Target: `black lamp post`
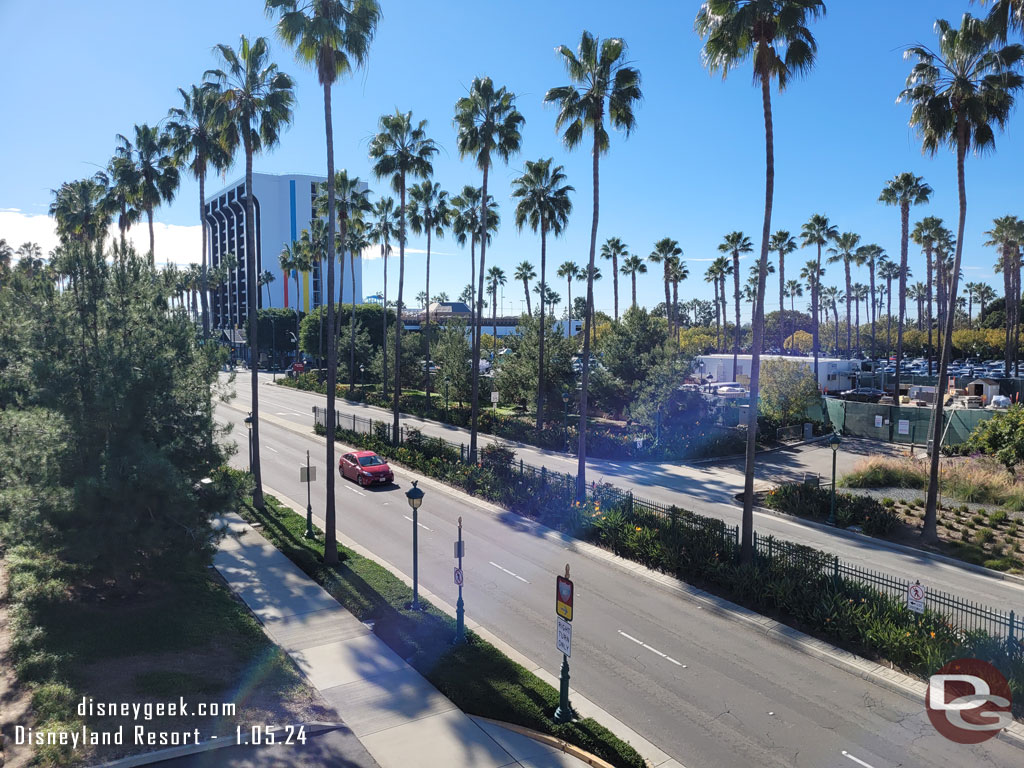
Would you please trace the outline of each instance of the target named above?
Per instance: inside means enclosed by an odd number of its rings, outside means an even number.
[[[425,492],[418,488],[418,481],[413,481],[412,486],[406,493],[406,497],[413,513],[413,598],[411,603],[407,607],[412,610],[419,611],[420,607],[418,600],[418,510],[422,503]]]
[[[297,364],[299,363],[299,343],[297,335],[289,330],[289,336],[291,336],[292,340],[295,344],[295,356],[294,363]]]
[[[567,453],[569,448],[568,433],[568,408],[570,397],[568,391],[563,391],[562,395],[562,399],[564,406],[564,446],[563,451]]]
[[[244,420],[248,430],[248,443],[249,465],[249,472],[252,472],[253,455],[252,436],[252,412],[248,412],[247,416]]]
[[[830,513],[826,522],[830,525],[836,525],[835,511],[836,507],[836,457],[841,441],[840,437],[837,433],[833,433],[828,442],[829,446],[833,452],[831,497]]]
[[[365,378],[364,380],[365,366],[361,363],[359,367],[360,373],[360,389],[365,397]]]

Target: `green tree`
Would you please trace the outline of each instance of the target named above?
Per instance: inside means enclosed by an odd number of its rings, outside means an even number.
[[[620,269],[622,274],[627,275],[631,278],[631,308],[637,309],[636,286],[636,278],[637,274],[645,274],[647,270],[646,264],[640,256],[634,254],[630,254],[626,256]]]
[[[526,313],[532,315],[532,309],[529,288],[529,282],[536,278],[536,272],[532,264],[528,260],[524,260],[517,265],[512,279],[523,282],[524,293],[526,305]]]
[[[763,363],[761,395],[758,404],[760,413],[781,427],[802,423],[806,418],[807,408],[822,399],[816,381],[811,370],[803,364],[783,359],[769,359]]]
[[[388,259],[392,250],[390,243],[397,235],[397,224],[395,220],[394,199],[388,196],[379,199],[373,206],[373,221],[369,234],[370,239],[379,244],[383,263],[383,282],[382,305],[387,307],[387,273]],[[382,330],[382,337],[384,345],[383,392],[388,393],[387,360],[387,350],[386,345],[387,337],[386,316],[384,316]]]
[[[820,214],[814,214],[801,228],[801,238],[803,247],[816,247],[817,251],[816,267],[812,268],[808,274],[814,275],[822,275],[822,249],[839,235],[837,227],[831,224],[827,216]],[[813,340],[814,374],[818,377],[818,364],[820,348],[819,330],[820,318],[820,280],[816,279],[812,282],[808,281],[808,285],[811,292],[811,311],[813,323],[812,335]],[[800,276],[804,279],[808,279],[804,276],[805,268]]]
[[[712,72],[721,71],[723,76],[749,58],[753,59],[754,79],[760,86],[764,114],[766,157],[766,187],[757,296],[752,321],[752,353],[750,391],[751,402],[757,402],[759,388],[760,356],[763,339],[763,309],[765,276],[769,249],[774,190],[774,133],[771,103],[771,81],[775,79],[780,90],[784,89],[792,77],[810,70],[814,64],[817,45],[807,23],[826,13],[822,0],[709,0],[702,5],[696,20],[697,32],[706,39],[703,51],[705,64]],[[753,559],[753,489],[757,423],[757,412],[751,407],[748,424],[741,557],[748,564]]]
[[[968,450],[991,456],[1001,463],[1011,474],[1015,473],[1016,467],[1024,461],[1024,405],[1014,404],[1005,413],[1000,413],[978,424],[971,434],[965,446]]]
[[[622,317],[621,322],[613,325],[610,331],[602,340],[602,361],[611,373],[623,381],[633,392],[643,386],[652,369],[661,362],[665,355],[665,346],[667,341],[666,326],[659,318],[654,318],[646,309],[631,307]]]
[[[446,230],[451,224],[452,213],[449,204],[447,192],[441,189],[439,184],[428,181],[424,181],[410,189],[409,221],[412,231],[418,235],[425,233],[427,238],[425,299],[426,321],[424,329],[426,357],[426,391],[429,403],[432,382],[430,374],[430,297],[429,285],[432,236],[442,238]]]
[[[155,262],[154,229],[153,210],[162,203],[172,201],[180,182],[178,170],[175,164],[170,136],[152,125],[134,125],[134,141],[118,133],[117,156],[133,166],[136,185],[131,194],[132,203],[146,213],[149,228],[150,242],[149,256],[151,267]]]
[[[349,253],[350,272],[353,276],[351,299],[351,313],[356,314],[355,267],[355,260],[356,254],[361,255],[371,244],[366,234],[369,226],[360,218],[353,218],[348,225],[343,249]],[[350,341],[350,361],[349,370],[350,392],[354,390],[355,374],[358,354],[356,337],[358,322],[348,322]]]
[[[912,104],[911,123],[922,138],[924,151],[934,154],[944,145],[956,149],[959,213],[950,295],[957,296],[966,218],[967,199],[964,168],[967,150],[983,151],[994,146],[994,125],[1003,127],[1007,122],[1017,94],[1024,82],[1017,70],[1024,53],[1021,45],[1007,45],[999,48],[991,26],[965,13],[959,30],[940,18],[935,24],[939,39],[938,52],[919,44],[909,48],[906,55],[917,61],[899,98]],[[950,357],[955,312],[949,311],[946,319],[940,356],[938,390],[934,408],[933,442],[937,448],[941,442],[947,367]],[[937,540],[936,509],[940,450],[932,451],[926,510],[922,538],[929,543]]]
[[[617,322],[619,318],[618,283],[619,268],[618,263],[619,258],[628,256],[628,246],[622,242],[620,238],[616,237],[611,237],[601,246],[601,257],[612,261],[614,311],[614,318]]]
[[[558,48],[571,83],[550,89],[545,96],[545,102],[559,105],[555,129],[561,130],[564,143],[570,150],[582,144],[587,129],[591,132],[592,144],[593,207],[588,264],[584,272],[587,277],[587,309],[584,320],[580,405],[581,413],[578,450],[577,499],[585,500],[586,484],[586,451],[588,390],[590,370],[590,332],[593,308],[593,284],[599,220],[599,157],[608,151],[610,144],[606,124],[623,131],[628,136],[636,125],[634,110],[642,97],[640,72],[626,62],[627,46],[622,38],[608,38],[602,41],[584,29],[576,53],[563,44]]]
[[[560,392],[575,385],[571,359],[577,351],[574,342],[557,332],[554,316],[548,314],[544,320],[546,354],[543,368],[540,367],[539,350],[541,325],[539,316],[522,316],[517,330],[519,336],[514,353],[504,356],[498,371],[496,383],[504,402],[510,402],[526,407],[536,398],[536,389],[539,382],[544,391],[544,402],[549,403],[547,416],[557,418],[561,405]]]
[[[779,285],[780,313],[784,313],[786,292],[785,267],[785,257],[798,249],[797,243],[788,230],[778,230],[772,236],[769,247],[773,251],[777,253],[779,261]],[[783,348],[785,336],[785,325],[779,322],[779,337],[780,349]]]
[[[291,122],[294,99],[294,85],[292,79],[269,60],[269,45],[266,38],[258,38],[252,43],[243,35],[237,52],[223,44],[217,44],[216,49],[227,69],[210,70],[206,74],[209,81],[217,84],[220,94],[213,119],[225,128],[226,143],[232,150],[241,144],[245,155],[246,199],[246,222],[255,222],[252,176],[253,157],[257,153],[271,149],[278,143],[281,131]],[[251,372],[253,463],[252,469],[255,485],[252,504],[260,509],[264,507],[259,442],[258,369],[253,365]],[[254,226],[245,226],[246,285],[255,286],[257,281]],[[248,315],[255,316],[257,311],[257,291],[248,290]],[[258,348],[258,338],[249,338],[251,348]]]
[[[749,237],[745,236],[742,232],[736,231],[726,235],[722,242],[718,247],[718,251],[731,256],[732,260],[732,267],[731,271],[734,281],[734,298],[735,320],[733,355],[733,367],[734,375],[738,368],[738,357],[740,346],[740,339],[742,328],[740,312],[740,271],[739,262],[742,254],[753,252],[753,247]]]
[[[843,262],[845,274],[845,294],[848,298],[846,305],[847,343],[846,351],[848,356],[852,353],[852,342],[851,338],[852,326],[852,303],[849,299],[852,293],[852,283],[851,266],[857,264],[857,253],[861,240],[860,235],[852,232],[846,232],[837,236],[834,240],[835,246],[828,249],[829,256],[828,263]]]
[[[432,357],[439,367],[442,384],[447,381],[449,397],[453,397],[462,405],[464,401],[468,400],[471,393],[470,368],[471,349],[468,337],[468,329],[464,321],[455,320],[444,323],[434,341]]]

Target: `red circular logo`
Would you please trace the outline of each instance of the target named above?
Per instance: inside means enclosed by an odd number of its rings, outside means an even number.
[[[979,744],[995,736],[1012,722],[1010,688],[1002,674],[992,664],[976,659],[958,659],[948,663],[930,678],[925,701],[929,719],[938,732],[948,739],[960,744]]]

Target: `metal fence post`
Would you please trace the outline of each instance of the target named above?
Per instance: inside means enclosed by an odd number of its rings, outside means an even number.
[[[1016,622],[1015,613],[1012,609],[1009,614],[1009,620],[1008,645],[1012,647],[1014,643],[1015,628]]]
[[[838,591],[839,583],[839,559],[837,555],[833,555],[833,572],[832,576],[833,580],[833,585]]]
[[[354,432],[356,432],[356,415],[354,412],[352,415],[352,425],[353,423],[352,430]]]
[[[774,558],[773,551],[773,545],[774,537],[769,535],[768,540],[768,564],[772,566],[773,558]]]

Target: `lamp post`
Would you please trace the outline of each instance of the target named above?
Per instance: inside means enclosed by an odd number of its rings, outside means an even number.
[[[458,538],[455,549],[456,555],[458,559],[458,577],[457,581],[458,587],[458,596],[456,608],[456,618],[457,622],[455,644],[461,644],[465,642],[465,626],[463,592],[463,579],[462,560],[464,553],[464,545],[462,537],[462,517],[458,517]]]
[[[360,373],[360,389],[365,398],[365,380],[364,376],[365,370],[365,366],[361,363],[359,367]]]
[[[273,372],[273,381],[276,382],[277,363],[276,358],[276,318],[271,315],[270,319],[272,327],[272,359],[271,363]]]
[[[406,497],[413,514],[413,598],[411,603],[407,606],[410,610],[419,611],[420,607],[418,600],[418,510],[422,503],[424,492],[418,488],[418,481],[413,481],[412,486],[406,493]]]
[[[297,364],[299,363],[299,343],[297,335],[289,330],[289,335],[295,344],[295,356],[294,363]]]
[[[567,453],[569,448],[568,433],[567,429],[568,427],[568,408],[570,397],[568,391],[563,391],[562,395],[562,399],[564,406],[564,446],[563,451]]]
[[[307,503],[306,530],[304,537],[308,539],[312,539],[316,536],[313,531],[312,524],[311,492],[310,489],[311,482],[310,467],[310,453],[307,449],[306,481],[307,489]]]
[[[252,436],[252,412],[250,411],[244,421],[248,430],[248,448],[249,468],[249,472],[252,472],[253,455]]]
[[[841,441],[837,433],[833,433],[828,442],[829,446],[832,450],[833,454],[832,471],[831,501],[830,506],[830,513],[826,522],[829,525],[836,525],[835,511],[836,505],[836,457]]]

